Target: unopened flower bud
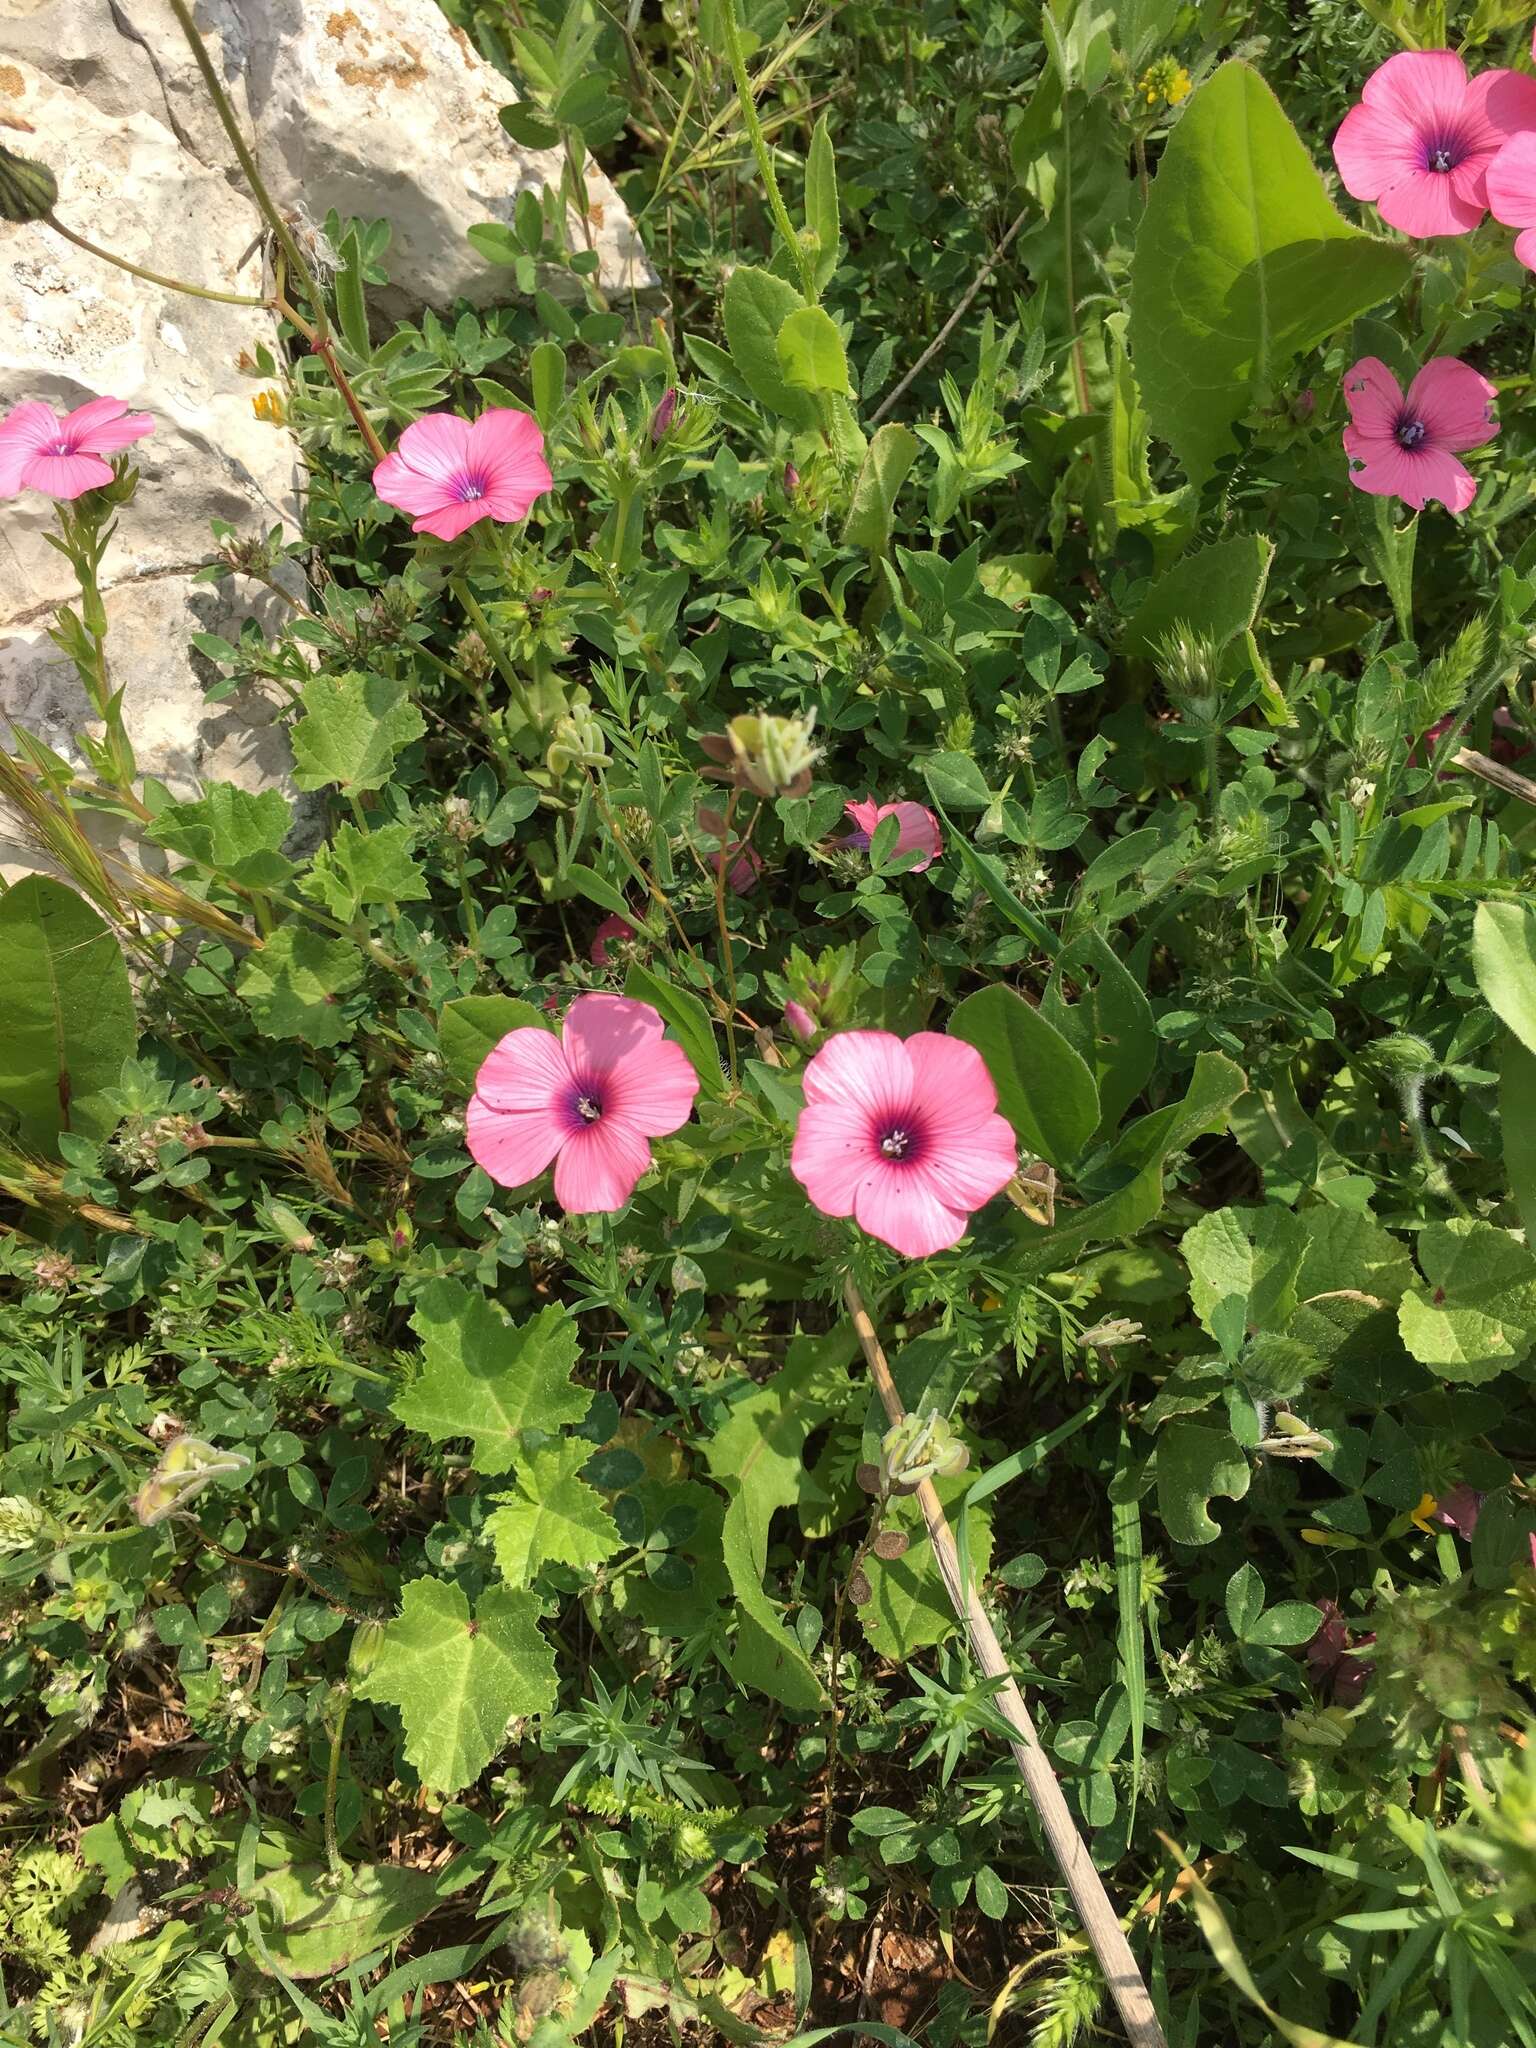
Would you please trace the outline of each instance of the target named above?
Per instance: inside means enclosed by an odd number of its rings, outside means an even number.
[[[801,481],[800,474],[792,462],[786,462],[783,473],[783,487],[786,493],[792,495],[798,490]]]
[[[653,446],[658,445],[667,432],[673,421],[677,409],[678,395],[675,387],[669,387],[654,412],[650,428],[650,435]]]

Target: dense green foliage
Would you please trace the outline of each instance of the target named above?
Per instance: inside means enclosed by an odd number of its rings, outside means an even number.
[[[516,404],[538,416],[556,482],[526,522],[419,544],[372,491],[372,460],[321,353],[257,366],[312,465],[304,541],[224,532],[213,574],[289,591],[282,633],[200,642],[215,695],[255,677],[289,697],[298,800],[217,786],[180,798],[134,770],[88,602],[59,626],[102,716],[85,776],[21,734],[0,767],[5,803],[62,874],[1,897],[0,1225],[0,2024],[10,2039],[79,2044],[784,2039],[861,2019],[927,2045],[1122,2038],[942,1589],[842,1306],[850,1271],[876,1314],[907,1407],[939,1416],[970,1456],[940,1492],[1176,2045],[1289,2041],[1481,2048],[1536,2041],[1536,1766],[1524,1741],[1535,1681],[1536,915],[1526,884],[1535,790],[1493,759],[1532,740],[1531,321],[1505,229],[1412,245],[1337,201],[1327,141],[1374,63],[1441,30],[1405,6],[861,0],[802,19],[755,0],[738,29],[779,191],[766,191],[733,88],[728,7],[449,0],[449,11],[520,86],[509,130],[613,170],[669,294],[668,314],[608,301],[558,192],[477,236],[508,282],[502,307],[370,329],[367,292],[389,276],[389,223],[330,221],[314,246],[341,370],[386,445],[423,411]],[[957,1250],[910,1262],[811,1208],[786,1163],[805,1059],[786,1002],[819,1026],[951,1031],[986,1059],[1027,1168]],[[493,1043],[592,987],[654,1003],[699,1072],[699,1102],[619,1217],[564,1217],[547,1189],[502,1191],[465,1151],[465,1100]],[[1409,515],[1353,488],[1340,444],[1345,366],[1373,354],[1406,373],[1434,352],[1473,358],[1504,400],[1470,513]],[[721,781],[701,740],[757,714],[809,724],[814,774]],[[841,845],[845,803],[872,795],[938,814],[940,859]],[[1487,0],[1460,26],[1478,63],[1529,61],[1526,15]],[[96,812],[142,828],[144,857],[101,856]],[[726,882],[738,840],[764,865],[746,894]]]

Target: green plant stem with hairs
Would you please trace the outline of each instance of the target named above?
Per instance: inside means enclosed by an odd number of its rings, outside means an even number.
[[[720,0],[720,20],[727,54],[740,105],[743,125],[754,153],[777,230],[800,275],[806,304],[813,307],[820,301],[815,279],[815,261],[794,229],[779,186],[769,147],[757,113],[754,95],[743,52],[735,0]]]

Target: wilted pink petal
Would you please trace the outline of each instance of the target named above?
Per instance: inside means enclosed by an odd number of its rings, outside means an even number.
[[[107,397],[95,399],[62,417],[37,400],[18,405],[0,426],[0,497],[16,496],[22,489],[34,489],[57,500],[72,501],[87,491],[113,482],[113,470],[104,457],[118,452],[154,430],[151,415],[129,413],[123,401]]]
[[[961,1041],[921,1032],[904,1041],[886,1032],[853,1031],[833,1036],[804,1069],[805,1100],[792,1149],[791,1167],[815,1206],[828,1216],[853,1216],[861,1227],[905,1256],[918,1257],[953,1246],[965,1235],[971,1214],[1005,1187],[1017,1168],[1016,1144],[1011,1126],[997,1113],[995,1090],[980,1055]]]
[[[590,960],[600,968],[609,967],[613,958],[609,942],[625,942],[634,940],[637,934],[634,927],[626,920],[615,913],[601,921],[595,930],[589,951]]]
[[[1343,436],[1353,484],[1370,494],[1395,496],[1417,511],[1436,498],[1454,512],[1464,511],[1476,496],[1476,480],[1455,455],[1490,440],[1497,431],[1490,407],[1497,389],[1470,366],[1453,358],[1435,358],[1421,369],[1406,395],[1386,365],[1374,357],[1356,362],[1344,376],[1344,395],[1352,419]]]
[[[536,421],[514,408],[492,408],[471,423],[454,414],[430,414],[406,427],[396,450],[378,463],[372,475],[375,488],[382,501],[413,515],[413,531],[450,541],[484,517],[506,524],[522,520],[538,496],[550,489],[553,481]]]
[[[688,1118],[700,1083],[682,1048],[664,1037],[664,1020],[652,1006],[620,996],[588,993],[571,1004],[560,1035],[525,1026],[506,1034],[481,1066],[467,1116],[467,1145],[476,1162],[501,1186],[524,1186],[555,1162],[555,1199],[574,1213],[608,1213],[623,1207],[651,1160],[649,1139],[678,1129]]]
[[[1416,238],[1467,233],[1480,223],[1489,204],[1488,170],[1510,136],[1536,127],[1536,80],[1507,70],[1488,71],[1469,79],[1461,58],[1449,50],[1398,52],[1374,72],[1335,136],[1333,150],[1342,181],[1354,198],[1375,202],[1383,219]]]
[[[1461,1482],[1439,1497],[1433,1517],[1453,1530],[1470,1542],[1476,1528],[1484,1498],[1484,1494]]]
[[[942,839],[937,818],[933,812],[915,802],[903,801],[881,805],[872,797],[859,802],[851,801],[845,806],[845,814],[853,821],[855,829],[837,842],[843,846],[859,849],[868,849],[879,824],[890,816],[899,820],[895,854],[916,853],[921,855],[909,872],[923,873],[942,850]]]

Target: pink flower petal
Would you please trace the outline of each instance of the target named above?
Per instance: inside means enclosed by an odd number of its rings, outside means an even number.
[[[1536,132],[1514,135],[1497,154],[1487,172],[1487,195],[1490,208],[1498,220],[1508,225],[1524,228],[1536,227]]]
[[[1458,195],[1452,177],[1427,170],[1384,191],[1375,202],[1383,220],[1417,239],[1464,234],[1478,227],[1487,208],[1481,200],[1469,202]]]
[[[488,498],[460,500],[434,509],[429,509],[413,521],[412,532],[428,533],[443,541],[452,541],[481,519],[491,516],[491,508]]]
[[[666,1135],[680,1128],[690,1117],[700,1085],[699,1077],[681,1046],[662,1037],[622,1056],[611,1072],[603,1094],[603,1126],[618,1120],[647,1138]]]
[[[858,831],[872,837],[879,814],[879,807],[875,798],[871,797],[861,801],[850,801],[845,804],[845,815],[853,821]]]
[[[62,431],[61,423],[51,408],[37,401],[30,401],[17,406],[0,425],[0,497],[16,496],[23,487],[22,472],[28,461],[45,447],[59,440]]]
[[[129,413],[125,401],[103,396],[89,402],[68,414],[63,422],[64,435],[77,452],[105,456],[117,453],[154,431],[155,420],[149,413]]]
[[[1367,80],[1361,95],[1364,103],[1414,128],[1449,127],[1461,113],[1469,82],[1463,59],[1448,49],[1416,52],[1401,52],[1387,59]]]
[[[901,853],[916,852],[923,856],[911,869],[912,873],[923,873],[942,850],[942,841],[937,819],[927,808],[914,802],[903,801],[881,808],[880,819],[893,815],[898,819],[897,851]]]
[[[24,485],[59,500],[73,500],[92,489],[99,488],[114,481],[111,467],[97,456],[86,454],[59,455],[42,453],[30,455],[23,468],[21,480]]]
[[[554,1189],[557,1201],[570,1213],[611,1213],[623,1207],[651,1162],[650,1148],[644,1137],[626,1123],[606,1114],[567,1140],[556,1162]]]
[[[476,1078],[475,1097],[497,1111],[543,1111],[575,1085],[559,1036],[536,1026],[521,1026],[504,1035],[482,1064]]]
[[[791,1156],[791,1168],[814,1206],[827,1216],[840,1217],[852,1215],[858,1188],[871,1173],[889,1166],[881,1157],[876,1129],[867,1112],[848,1102],[807,1103],[798,1118]]]
[[[1463,115],[1470,141],[1479,149],[1496,148],[1517,134],[1536,129],[1536,78],[1507,69],[1493,69],[1476,74],[1469,81],[1463,103]]]
[[[1333,152],[1343,185],[1352,197],[1366,202],[1422,173],[1424,158],[1414,127],[1396,116],[1361,102],[1350,109],[1334,138]]]
[[[1516,237],[1513,247],[1513,252],[1517,260],[1528,269],[1536,271],[1536,228],[1526,230]]]
[[[861,1184],[855,1197],[854,1216],[860,1227],[906,1257],[920,1257],[955,1246],[964,1237],[970,1220],[966,1211],[944,1205],[921,1176],[896,1171],[872,1172]]]
[[[496,1108],[478,1093],[469,1102],[466,1118],[466,1144],[472,1158],[501,1187],[521,1187],[539,1179],[568,1137],[559,1120],[548,1110],[504,1111]]]
[[[644,1051],[662,1042],[665,1023],[653,1006],[634,999],[603,993],[591,993],[578,997],[567,1012],[562,1029],[566,1063],[575,1079],[595,1084],[607,1079],[625,1058]]]
[[[858,1110],[872,1121],[890,1117],[910,1107],[914,1083],[912,1065],[901,1039],[882,1031],[855,1030],[838,1033],[816,1054],[804,1071],[804,1091],[807,1104],[825,1102]]]
[[[510,408],[494,408],[481,415],[469,430],[468,453],[470,467],[486,476],[486,500],[495,519],[507,522],[523,519],[536,499],[552,488],[553,477],[545,456],[543,438],[536,421],[526,413]]]
[[[603,920],[595,929],[589,950],[589,958],[597,967],[606,968],[612,958],[609,941],[630,941],[636,937],[635,928],[625,919],[615,914]]]
[[[1438,357],[1425,364],[1413,381],[1406,402],[1409,415],[1425,422],[1428,440],[1441,449],[1457,452],[1483,445],[1499,431],[1490,414],[1491,403],[1497,396],[1496,387],[1473,368],[1456,358]]]
[[[402,462],[421,475],[436,478],[446,484],[466,469],[471,429],[469,423],[458,415],[443,412],[426,415],[405,427],[395,451]]]
[[[817,1024],[805,1006],[790,998],[784,1004],[784,1016],[786,1024],[797,1039],[807,1042],[816,1035]]]
[[[1397,497],[1413,509],[1421,510],[1433,499],[1442,501],[1454,512],[1465,511],[1475,498],[1477,487],[1474,477],[1453,455],[1426,444],[1412,451],[1402,449],[1393,441],[1367,440],[1346,428],[1343,441],[1348,455],[1363,466],[1350,470],[1351,483],[1370,494]]]
[[[1365,358],[1357,362],[1346,372],[1343,389],[1353,426],[1365,435],[1389,439],[1404,410],[1405,400],[1401,385],[1384,362],[1376,358]]]

